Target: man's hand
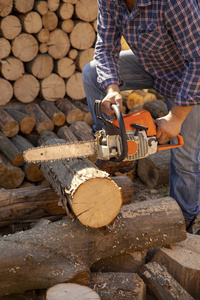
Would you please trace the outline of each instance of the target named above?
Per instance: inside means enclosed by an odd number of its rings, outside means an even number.
[[[106,113],[107,115],[112,116],[114,115],[114,111],[111,108],[111,104],[116,104],[122,111],[122,96],[120,95],[120,91],[118,85],[114,84],[109,86],[108,86],[106,90],[107,94],[105,98],[102,101],[102,107],[101,105],[102,112]]]
[[[175,137],[180,133],[182,124],[186,117],[189,113],[192,110],[193,106],[186,107],[182,107],[175,104],[174,104],[171,110],[167,115],[161,118],[156,119],[157,129],[157,134],[156,136],[159,142],[161,142],[167,139],[171,139]]]

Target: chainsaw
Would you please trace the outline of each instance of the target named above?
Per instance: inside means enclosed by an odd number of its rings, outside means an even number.
[[[27,149],[23,154],[25,161],[37,163],[39,162],[52,161],[74,158],[91,156],[96,154],[99,159],[105,160],[109,160],[117,162],[138,160],[146,157],[158,151],[169,149],[182,146],[184,143],[182,135],[177,136],[178,144],[173,144],[158,145],[158,142],[156,138],[156,127],[150,113],[146,110],[142,110],[122,116],[121,112],[118,106],[114,104],[110,105],[116,115],[114,119],[109,120],[104,117],[101,111],[101,101],[96,99],[94,108],[97,118],[103,122],[102,130],[97,131],[93,140],[68,143],[69,142],[43,146]]]

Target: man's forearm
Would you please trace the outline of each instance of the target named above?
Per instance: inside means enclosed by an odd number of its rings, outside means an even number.
[[[116,84],[113,84],[109,85],[106,89],[106,93],[108,94],[110,92],[116,92],[120,93],[120,90],[118,85]]]
[[[192,110],[193,106],[179,106],[176,104],[175,103],[172,107],[171,111],[170,112],[173,116],[174,117],[182,124],[185,119],[190,112]]]

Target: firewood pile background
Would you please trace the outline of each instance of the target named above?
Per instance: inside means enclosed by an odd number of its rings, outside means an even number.
[[[200,241],[199,236],[186,235],[182,213],[174,200],[166,195],[161,196],[155,192],[162,185],[169,185],[169,151],[163,151],[144,159],[138,161],[135,169],[125,174],[115,173],[110,177],[95,166],[96,157],[90,157],[64,161],[37,164],[24,162],[23,151],[44,144],[93,140],[92,129],[93,122],[86,101],[82,81],[82,69],[93,57],[96,34],[97,0],[49,0],[45,1],[23,0],[0,0],[0,157],[0,299],[15,300],[100,299],[104,300],[133,299],[141,300],[168,299],[200,299]],[[133,90],[123,92],[124,114],[144,108],[149,111],[154,119],[168,113],[164,99],[153,90]],[[137,189],[142,181],[151,193],[141,199],[137,198]],[[122,50],[126,47],[122,39]],[[84,172],[89,168],[91,172]]]

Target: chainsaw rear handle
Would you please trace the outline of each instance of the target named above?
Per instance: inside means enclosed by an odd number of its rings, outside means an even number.
[[[119,108],[116,104],[111,104],[111,108],[113,109],[117,119],[118,120],[119,128],[117,127],[109,120],[105,118],[104,117],[101,110],[101,101],[99,100],[95,100],[95,104],[94,109],[96,115],[98,119],[102,121],[106,127],[106,134],[111,135],[120,135],[122,144],[122,150],[121,155],[117,158],[112,158],[111,160],[115,162],[120,162],[124,160],[127,157],[128,153],[128,148],[126,131],[123,118],[121,112]]]
[[[157,150],[157,151],[168,150],[166,149],[171,149],[183,146],[184,144],[184,140],[182,136],[180,135],[177,136],[178,142],[177,144],[172,144],[158,145]]]

